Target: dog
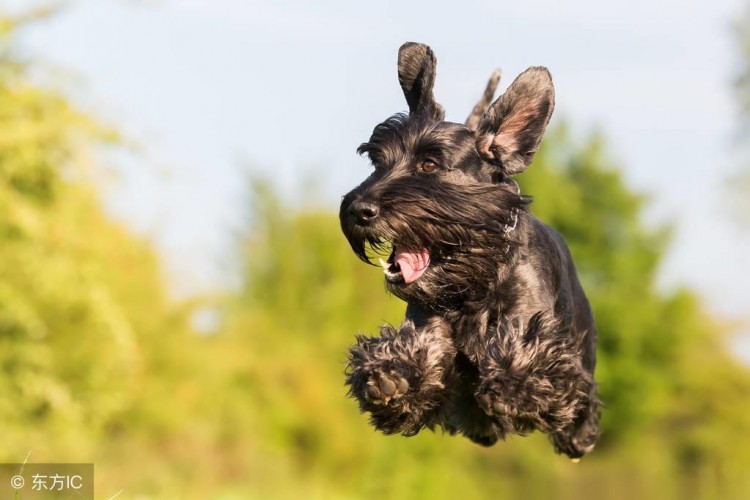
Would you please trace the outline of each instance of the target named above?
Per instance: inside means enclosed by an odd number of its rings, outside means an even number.
[[[424,428],[463,435],[479,445],[489,446],[511,434],[524,435],[536,430],[548,433],[556,451],[576,460],[592,450],[599,437],[600,406],[594,381],[596,330],[590,305],[579,282],[573,260],[562,236],[529,213],[530,199],[520,193],[513,176],[525,170],[532,161],[554,108],[554,90],[550,74],[545,67],[532,67],[520,74],[499,98],[492,103],[500,72],[496,72],[465,124],[447,122],[433,94],[437,60],[428,45],[408,42],[399,49],[398,78],[410,112],[395,114],[376,126],[369,140],[358,147],[358,153],[368,157],[374,169],[367,179],[343,197],[339,213],[341,228],[355,255],[369,264],[379,253],[387,290],[408,303],[401,327],[383,326],[378,337],[359,336],[347,355],[346,384],[363,412],[369,412],[372,424],[386,434],[414,435]]]

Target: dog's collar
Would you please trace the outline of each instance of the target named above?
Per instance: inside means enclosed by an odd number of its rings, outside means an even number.
[[[511,223],[505,225],[503,229],[503,235],[507,238],[512,231],[516,228],[518,222],[519,216],[519,211],[517,208],[513,208],[511,212]]]
[[[510,222],[504,225],[503,230],[503,236],[506,240],[506,244],[505,253],[508,253],[510,250],[510,243],[507,242],[507,239],[512,232],[516,229],[518,223],[519,217],[519,208],[512,208],[511,213]],[[513,179],[506,180],[511,183],[519,197],[521,196],[519,184]]]

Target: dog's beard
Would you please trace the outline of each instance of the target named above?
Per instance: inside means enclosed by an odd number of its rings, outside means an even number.
[[[497,279],[499,266],[509,259],[517,243],[507,229],[514,224],[514,214],[525,209],[529,200],[516,194],[509,185],[482,183],[460,185],[441,182],[426,182],[424,178],[406,177],[392,180],[378,192],[377,186],[369,187],[370,191],[379,194],[374,199],[380,208],[380,215],[368,224],[359,224],[348,210],[350,204],[358,195],[359,188],[345,197],[341,205],[340,218],[342,229],[356,255],[372,265],[377,260],[383,268],[387,290],[408,302],[415,302],[434,309],[450,309],[475,296],[483,296]]]

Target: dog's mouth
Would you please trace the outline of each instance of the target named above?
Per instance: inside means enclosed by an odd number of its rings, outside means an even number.
[[[412,250],[414,249],[399,248],[395,244],[391,253],[386,261],[380,258],[379,262],[383,269],[386,279],[390,283],[402,283],[409,284],[419,279],[427,269],[430,263],[430,253],[425,249]]]

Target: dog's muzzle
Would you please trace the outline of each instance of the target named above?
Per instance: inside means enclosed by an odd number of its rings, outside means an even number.
[[[368,241],[379,240],[390,243],[391,252],[387,260],[379,259],[379,263],[383,269],[387,283],[396,285],[413,283],[421,277],[430,265],[430,252],[424,248],[408,248],[391,239],[393,237],[386,237],[378,238],[376,234],[374,239],[367,238]],[[361,198],[349,203],[344,212],[352,225],[365,233],[377,233],[377,226],[376,222],[380,223],[381,215],[381,210],[378,204]]]
[[[379,216],[379,207],[374,203],[359,200],[351,203],[348,209],[349,215],[355,218],[357,225],[368,225]]]

